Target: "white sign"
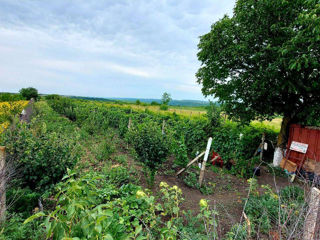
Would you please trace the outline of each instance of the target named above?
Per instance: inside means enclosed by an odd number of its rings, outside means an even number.
[[[300,143],[301,142],[292,141],[290,148],[290,150],[296,151],[302,153],[306,153],[308,148],[308,144]]]

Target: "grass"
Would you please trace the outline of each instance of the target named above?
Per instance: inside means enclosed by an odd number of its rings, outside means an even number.
[[[108,106],[126,107],[133,108],[131,109],[145,111],[146,109],[152,112],[159,113],[174,113],[187,117],[193,117],[202,116],[206,114],[206,108],[204,107],[179,106],[169,106],[169,110],[160,110],[160,106],[149,105],[143,104],[139,105],[132,103],[127,103],[121,104],[104,102],[103,104],[110,105]],[[266,121],[260,121],[256,120],[251,122],[251,125],[261,127],[266,127],[278,132],[280,131],[282,119],[281,117],[277,117],[270,121],[264,120]]]

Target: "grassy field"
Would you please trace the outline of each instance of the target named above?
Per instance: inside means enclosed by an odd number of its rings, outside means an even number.
[[[145,105],[127,104],[103,103],[105,104],[115,106],[130,107],[135,110],[149,110],[149,111],[158,113],[160,112],[165,113],[169,112],[188,117],[192,117],[201,116],[206,114],[206,109],[205,107],[201,107],[173,106],[169,106],[169,110],[160,110],[160,106]],[[258,125],[265,126],[266,126],[276,131],[280,131],[282,119],[281,117],[277,117],[270,121],[264,120],[266,121],[252,121],[251,125],[260,126]]]
[[[105,104],[110,106],[116,106],[129,107],[135,110],[146,110],[146,109],[152,112],[156,112],[157,113],[161,112],[166,113],[166,112],[175,113],[179,115],[188,116],[198,116],[206,114],[206,110],[205,107],[200,107],[174,106],[169,106],[168,110],[160,110],[160,106],[146,105],[126,104],[105,103],[104,103]]]

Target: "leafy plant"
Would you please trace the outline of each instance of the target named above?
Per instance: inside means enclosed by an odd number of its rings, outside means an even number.
[[[154,181],[154,177],[157,170],[161,165],[165,161],[169,151],[167,142],[166,135],[163,135],[159,127],[155,123],[151,122],[145,122],[131,129],[130,130],[127,135],[129,142],[134,148],[138,156],[140,161],[143,163],[146,168],[145,170],[151,185],[152,185]]]
[[[184,138],[182,135],[181,140],[177,141],[177,143],[173,150],[175,155],[174,165],[180,166],[181,167],[185,167],[189,161],[187,153],[187,147],[186,147]]]
[[[176,186],[176,185],[171,187],[165,182],[161,182],[160,185],[161,199],[163,203],[163,213],[161,213],[165,216],[167,215],[171,216],[171,219],[180,217],[179,216],[180,206],[183,200],[184,200],[182,197],[182,193],[181,189]]]

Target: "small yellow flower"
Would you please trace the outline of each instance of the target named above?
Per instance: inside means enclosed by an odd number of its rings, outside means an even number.
[[[208,207],[208,203],[206,199],[201,199],[199,203],[200,207],[203,208],[207,208]]]
[[[166,188],[170,186],[165,182],[161,182],[160,185],[160,187],[166,187]]]
[[[143,191],[139,190],[136,192],[136,197],[139,198],[145,197],[146,195]]]

